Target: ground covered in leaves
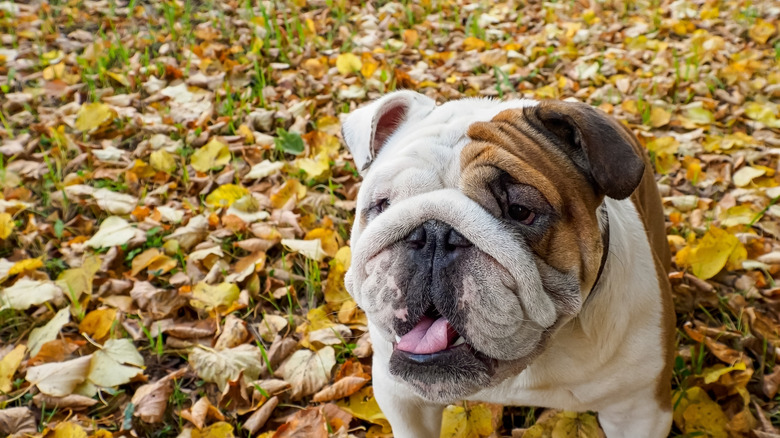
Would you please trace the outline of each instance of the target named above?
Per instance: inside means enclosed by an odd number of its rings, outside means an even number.
[[[345,291],[342,279],[350,261],[349,234],[359,180],[339,137],[340,117],[367,100],[399,87],[419,90],[440,101],[467,96],[573,98],[592,104],[628,123],[652,155],[667,215],[679,340],[674,368],[675,410],[673,436],[780,437],[780,290],[774,280],[780,273],[780,79],[780,5],[770,0],[495,2],[438,1],[404,2],[181,0],[172,1],[66,0],[0,4],[0,435],[62,437],[348,437],[389,437],[391,431],[372,397],[369,341],[365,317]],[[448,407],[442,437],[598,437],[595,415],[475,404]]]

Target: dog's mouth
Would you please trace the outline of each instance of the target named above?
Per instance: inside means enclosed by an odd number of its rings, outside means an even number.
[[[419,394],[431,400],[446,401],[461,398],[489,384],[498,364],[497,360],[489,357],[475,349],[453,326],[448,319],[434,310],[426,313],[408,333],[396,337],[390,362],[390,372],[411,384]]]
[[[428,355],[438,353],[459,345],[465,344],[465,339],[452,326],[447,319],[442,316],[436,317],[434,316],[424,315],[411,331],[402,336],[396,338],[396,342],[395,346],[396,350],[411,354],[420,355]]]

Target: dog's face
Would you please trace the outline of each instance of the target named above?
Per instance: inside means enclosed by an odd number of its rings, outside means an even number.
[[[442,402],[457,401],[523,370],[546,346],[556,329],[577,315],[601,268],[603,249],[599,209],[605,195],[620,199],[629,196],[641,179],[644,167],[628,132],[610,118],[584,104],[560,102],[462,100],[437,107],[431,99],[412,92],[396,92],[352,113],[344,124],[344,137],[364,178],[357,202],[357,213],[352,233],[353,261],[346,278],[347,288],[368,316],[374,335],[393,344],[389,371],[426,399]]]

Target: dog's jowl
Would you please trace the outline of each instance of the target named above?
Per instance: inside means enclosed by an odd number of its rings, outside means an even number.
[[[346,278],[347,288],[367,314],[374,347],[374,388],[377,400],[390,421],[396,437],[439,437],[442,409],[449,403],[468,400],[596,412],[607,437],[665,437],[671,426],[670,385],[674,318],[667,276],[669,257],[659,196],[644,153],[631,132],[618,121],[585,104],[555,101],[465,99],[439,105],[421,94],[403,91],[389,94],[349,115],[343,127],[344,138],[364,179],[357,201],[357,214],[352,232],[353,260]]]

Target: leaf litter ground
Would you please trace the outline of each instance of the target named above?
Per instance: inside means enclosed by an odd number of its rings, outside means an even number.
[[[440,101],[467,96],[574,98],[597,106],[630,125],[652,157],[664,203],[675,269],[672,276],[678,322],[678,343],[674,371],[674,436],[780,437],[780,290],[774,280],[780,273],[780,173],[780,41],[777,3],[765,0],[506,3],[443,1],[365,3],[334,0],[277,2],[199,1],[68,1],[0,4],[0,435],[72,437],[147,436],[390,437],[390,430],[373,397],[366,317],[345,292],[342,279],[350,261],[349,234],[359,180],[339,137],[340,117],[367,100],[397,88],[414,88]],[[442,437],[575,437],[600,435],[594,414],[462,403],[446,409]]]

